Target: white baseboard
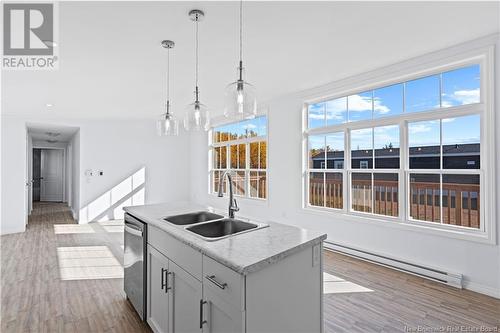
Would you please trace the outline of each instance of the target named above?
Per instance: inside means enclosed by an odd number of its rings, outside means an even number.
[[[499,299],[500,299],[500,290],[491,287],[465,279],[463,281],[463,287],[468,290],[479,293]]]
[[[1,236],[5,235],[19,233],[24,232],[26,231],[26,227],[27,226],[23,225],[23,228],[10,229],[4,230],[2,229],[0,233]]]
[[[376,253],[369,251],[358,249],[342,244],[334,243],[326,241],[324,247],[333,251],[356,258],[370,262],[407,273],[452,286],[458,288],[462,288],[462,275],[458,273],[446,271],[438,268],[416,263],[403,259]]]
[[[336,252],[376,264],[432,280],[450,285],[458,288],[462,288],[496,298],[500,300],[500,289],[496,289],[476,282],[471,281],[459,274],[453,273],[449,273],[451,277],[451,283],[447,283],[433,277],[434,271],[441,271],[438,269],[431,267],[429,272],[422,271],[426,268],[418,264],[412,263],[396,258],[391,258],[378,254],[352,248],[344,245],[325,242],[324,247],[325,249]],[[431,273],[430,276],[425,276],[426,273]],[[460,279],[460,284],[458,281]]]

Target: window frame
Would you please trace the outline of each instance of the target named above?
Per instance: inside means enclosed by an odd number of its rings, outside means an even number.
[[[243,138],[221,142],[213,142],[213,132],[215,128],[238,123],[246,120],[223,122],[223,121],[212,124],[208,132],[208,194],[212,196],[217,196],[217,190],[213,188],[214,180],[212,172],[215,171],[224,171],[230,169],[234,170],[235,172],[244,171],[245,173],[245,195],[242,195],[234,193],[234,196],[240,199],[249,200],[259,202],[267,202],[269,197],[269,143],[268,136],[269,132],[268,119],[268,113],[258,113],[254,118],[266,117],[266,128],[265,135]],[[250,144],[252,143],[266,141],[266,169],[258,169],[250,168]],[[254,197],[250,196],[250,172],[266,172],[266,190],[265,188],[266,197],[264,198]],[[235,169],[231,168],[231,146],[245,144],[245,169]],[[214,149],[219,147],[226,147],[226,169],[219,169],[213,168]],[[260,162],[260,146],[259,148],[259,164]],[[227,189],[227,179],[223,179],[226,184]]]
[[[494,43],[489,38],[478,42],[460,45],[367,73],[348,78],[317,89],[310,94],[301,96],[303,101],[302,115],[303,133],[303,182],[303,209],[323,215],[341,215],[344,219],[411,230],[492,244],[496,244],[495,181],[486,182],[485,179],[495,179],[495,160],[491,153],[495,151],[494,78]],[[475,64],[480,65],[480,99],[479,103],[441,108],[418,112],[403,112],[397,115],[332,125],[327,124],[325,115],[325,126],[308,129],[308,105],[383,87],[461,68]],[[480,114],[481,139],[480,169],[409,169],[408,146],[408,122],[451,118]],[[480,181],[480,228],[478,229],[410,219],[409,173],[425,173],[448,174],[478,174]],[[400,128],[400,169],[351,169],[350,130],[376,127],[396,125]],[[386,172],[398,174],[398,217],[393,217],[353,211],[351,207],[352,200],[351,181],[352,172],[369,172],[373,174]],[[342,131],[345,136],[344,169],[309,169],[308,135],[320,135]],[[343,209],[314,206],[309,204],[309,172],[343,172]]]

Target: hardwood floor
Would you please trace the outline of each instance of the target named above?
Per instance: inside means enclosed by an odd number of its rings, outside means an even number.
[[[325,332],[500,332],[500,300],[466,290],[461,290],[435,282],[335,253],[325,251],[325,271],[372,291],[324,294]]]
[[[122,222],[94,223],[87,225],[76,225],[67,207],[62,204],[37,203],[30,219],[25,233],[1,236],[1,332],[150,332],[149,328],[139,318],[125,297],[122,278],[90,279],[104,272],[99,271],[109,264],[109,251],[119,263],[123,264],[123,229]],[[65,272],[60,267],[61,262],[65,260],[63,250],[68,247],[78,247],[77,255],[85,258],[70,259],[63,264],[68,268]],[[106,251],[93,251],[95,247]],[[71,267],[72,263],[83,267]]]
[[[37,203],[30,219],[26,233],[1,236],[1,332],[151,332],[139,318],[125,297],[123,290],[123,221],[112,221],[79,225],[75,224],[67,207],[62,204]],[[465,290],[460,290],[355,259],[325,251],[325,272],[332,275],[326,275],[324,303],[325,316],[325,332],[401,332],[407,329],[465,326],[500,330],[500,300],[495,299]]]

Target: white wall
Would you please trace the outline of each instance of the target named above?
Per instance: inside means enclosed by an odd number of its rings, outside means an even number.
[[[25,230],[25,213],[27,208],[25,205],[26,201],[25,197],[26,157],[26,128],[24,122],[10,121],[2,116],[1,133],[2,140],[1,144],[2,166],[1,175],[2,181],[1,194],[1,234],[19,232]]]
[[[276,99],[269,103],[268,122],[268,137],[269,153],[268,157],[269,197],[267,202],[239,199],[240,214],[259,219],[286,223],[309,229],[313,229],[327,233],[329,241],[346,245],[359,249],[423,265],[463,274],[465,288],[488,294],[500,298],[500,246],[453,238],[416,231],[411,231],[372,223],[358,219],[348,218],[341,214],[326,214],[303,209],[302,192],[302,119],[303,97],[311,92],[305,91],[300,93]],[[208,155],[207,150],[208,140],[207,135],[191,136],[191,160],[192,172],[191,194],[192,200],[221,209],[227,209],[227,198],[220,198],[208,193]],[[500,128],[500,117],[496,116],[496,128]],[[495,164],[500,173],[499,153]],[[500,147],[500,138],[496,136],[497,146]],[[500,189],[498,176],[494,181]],[[500,77],[498,70],[495,78]]]
[[[74,219],[78,219],[78,215],[80,204],[80,184],[79,180],[80,176],[80,135],[79,130],[72,138],[70,142],[70,146],[72,147],[72,172],[71,170],[72,178],[72,188],[71,197],[72,195],[71,206],[72,211]]]
[[[182,136],[173,138],[157,137],[155,120],[73,120],[24,118],[2,115],[2,189],[2,199],[1,234],[24,231],[24,215],[25,211],[24,186],[26,171],[26,123],[45,123],[49,125],[57,125],[79,127],[80,129],[71,142],[74,148],[74,166],[76,177],[73,182],[75,190],[73,196],[74,208],[82,223],[95,219],[107,219],[120,218],[122,214],[121,206],[132,202],[129,197],[135,195],[135,203],[153,203],[167,201],[188,199],[189,183],[188,171],[189,159],[187,151],[189,147],[188,137]],[[103,176],[86,177],[83,172],[88,169],[105,171]],[[140,170],[144,170],[145,181],[142,185],[141,174],[132,175]],[[131,188],[133,178],[135,185]]]
[[[28,210],[28,214],[31,214],[32,208],[33,186],[33,181],[32,183],[33,175],[33,140],[31,136],[28,132],[27,135],[27,168],[26,173],[27,171],[27,177],[26,181],[30,183],[28,190],[27,200]]]

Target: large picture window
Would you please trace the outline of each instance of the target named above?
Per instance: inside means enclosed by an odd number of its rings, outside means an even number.
[[[307,207],[337,211],[353,215],[377,217],[382,220],[476,230],[482,229],[482,202],[483,148],[481,134],[483,129],[484,103],[481,99],[481,66],[479,62],[453,66],[450,70],[434,72],[424,76],[411,77],[407,80],[326,100],[306,104],[305,113],[305,198]]]
[[[210,164],[211,192],[215,194],[218,190],[222,175],[226,170],[231,169],[233,182],[234,193],[238,196],[259,199],[267,199],[267,116],[261,116],[253,119],[238,122],[216,127],[211,130],[211,141],[210,145],[211,159]],[[227,189],[226,179],[224,179],[223,190],[225,193]]]

